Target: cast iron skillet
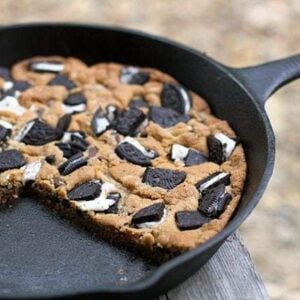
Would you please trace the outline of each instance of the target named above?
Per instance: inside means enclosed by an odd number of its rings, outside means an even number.
[[[85,295],[86,299],[96,297],[106,299],[121,297],[125,299],[151,298],[167,291],[187,278],[207,262],[229,235],[233,233],[251,212],[259,201],[271,176],[274,163],[275,143],[273,131],[264,108],[265,101],[277,88],[300,76],[300,55],[250,68],[238,69],[229,68],[215,61],[204,54],[165,39],[134,31],[110,27],[68,24],[30,24],[28,25],[7,26],[0,29],[0,65],[10,66],[19,60],[37,55],[50,55],[75,56],[90,64],[102,61],[112,61],[128,64],[154,67],[171,74],[186,86],[204,97],[218,117],[228,120],[241,139],[245,149],[248,166],[248,174],[243,197],[236,213],[226,228],[219,234],[205,244],[158,267],[153,265],[129,252],[115,248],[102,241],[96,240],[88,234],[60,219],[29,198],[24,199],[13,207],[0,213],[0,298],[78,297]]]

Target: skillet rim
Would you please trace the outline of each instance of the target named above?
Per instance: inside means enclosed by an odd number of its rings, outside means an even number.
[[[267,186],[273,171],[275,156],[275,136],[269,119],[263,106],[259,100],[254,97],[243,83],[239,79],[236,73],[233,73],[230,68],[216,61],[208,56],[204,53],[178,42],[173,41],[167,38],[144,32],[139,30],[111,25],[102,25],[91,23],[88,24],[75,22],[27,22],[25,23],[0,25],[0,34],[5,31],[39,27],[50,28],[58,27],[99,30],[103,31],[130,34],[129,35],[150,40],[176,48],[195,56],[199,59],[204,60],[236,84],[236,87],[242,90],[253,104],[258,111],[263,123],[266,134],[267,144],[267,160],[264,172],[253,196],[243,210],[233,216],[226,227],[220,232],[203,244],[198,247],[168,261],[159,266],[155,270],[145,277],[136,282],[123,286],[119,286],[91,289],[81,292],[74,293],[70,292],[50,296],[30,296],[30,298],[53,298],[64,297],[98,295],[104,294],[109,295],[120,295],[124,293],[133,295],[138,293],[147,290],[156,286],[172,269],[177,268],[184,263],[197,258],[203,253],[213,247],[224,242],[228,236],[232,234],[239,227],[255,208]],[[17,299],[24,299],[22,296]]]

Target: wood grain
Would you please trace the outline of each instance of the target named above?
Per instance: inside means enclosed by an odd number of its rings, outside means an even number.
[[[262,300],[269,299],[264,285],[254,265],[249,253],[243,244],[238,234],[235,234],[228,238],[228,239],[210,261],[193,276],[179,286],[160,297],[159,300],[194,300],[198,299],[229,300]]]

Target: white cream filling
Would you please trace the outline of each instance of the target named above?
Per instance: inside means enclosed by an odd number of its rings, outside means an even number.
[[[42,165],[42,162],[39,160],[32,162],[21,168],[24,172],[22,178],[22,180],[24,184],[29,181],[34,181],[37,177]]]
[[[21,141],[23,138],[30,130],[34,124],[35,122],[35,120],[33,120],[29,122],[24,125],[15,137],[14,139],[17,141]]]
[[[150,158],[154,158],[156,153],[155,152],[154,150],[148,150],[141,144],[135,139],[131,137],[128,136],[124,138],[119,144],[126,142],[130,143],[132,145],[142,152],[144,155]]]
[[[218,139],[224,146],[225,144],[225,154],[227,160],[231,155],[236,145],[236,142],[232,139],[228,137],[222,133],[218,133],[213,136]]]
[[[127,84],[130,83],[131,80],[133,75],[137,74],[138,72],[139,74],[139,69],[136,67],[127,67],[124,72],[123,70],[121,74],[120,80],[123,84]]]
[[[21,94],[21,92],[17,90],[16,90],[14,95],[16,96],[14,97],[18,99]]]
[[[140,132],[144,131],[144,130],[148,125],[149,121],[147,117],[138,127],[136,130],[136,132]]]
[[[163,223],[167,215],[167,211],[168,210],[164,209],[163,215],[161,219],[158,221],[147,222],[138,224],[136,224],[136,227],[141,228],[151,228],[160,224]]]
[[[11,96],[5,96],[0,102],[0,111],[6,111],[14,113],[19,116],[23,114],[26,110],[23,106],[21,106],[16,98]]]
[[[219,174],[207,181],[200,185],[199,189],[200,191],[201,192],[210,186],[226,177],[229,174],[227,173],[223,172]]]
[[[62,104],[62,107],[65,113],[71,114],[75,112],[81,112],[85,111],[86,107],[86,104],[82,103],[81,104],[70,106],[72,105],[68,105]]]
[[[93,200],[87,201],[76,201],[77,206],[83,211],[104,211],[108,209],[108,208],[116,203],[116,200],[107,198],[109,194],[113,192],[117,192],[117,189],[114,184],[112,184],[107,182],[102,184],[101,189],[101,193],[98,197]]]
[[[61,142],[66,143],[70,142],[71,140],[72,133],[68,132],[65,132],[63,135],[62,140],[61,138]]]
[[[115,117],[116,107],[112,106],[114,105],[109,105],[107,108],[107,117],[110,122],[114,120]]]
[[[179,161],[183,162],[187,155],[188,155],[189,150],[190,149],[186,147],[179,144],[175,144],[173,145],[172,146],[171,155],[171,159],[175,161]]]
[[[109,120],[105,117],[99,117],[94,120],[96,129],[96,134],[98,134],[106,130],[110,124]]]
[[[37,71],[43,71],[48,72],[46,71],[53,72],[58,72],[56,73],[63,71],[64,67],[64,65],[59,63],[49,62],[42,62],[40,63],[34,63],[34,70]]]
[[[187,91],[183,88],[180,88],[180,92],[184,101],[184,109],[185,109],[184,113],[187,114],[191,108],[191,104],[189,95]]]
[[[3,87],[4,90],[6,91],[12,88],[14,84],[12,83],[14,82],[9,81],[5,81]]]
[[[12,129],[13,127],[14,126],[10,123],[4,120],[0,120],[0,125],[8,129]]]

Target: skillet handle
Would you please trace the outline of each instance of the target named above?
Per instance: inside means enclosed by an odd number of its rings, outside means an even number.
[[[300,54],[298,54],[287,58],[274,61],[255,66],[248,67],[242,68],[229,68],[231,72],[244,86],[263,106],[267,99],[278,89],[282,86],[300,77]]]

